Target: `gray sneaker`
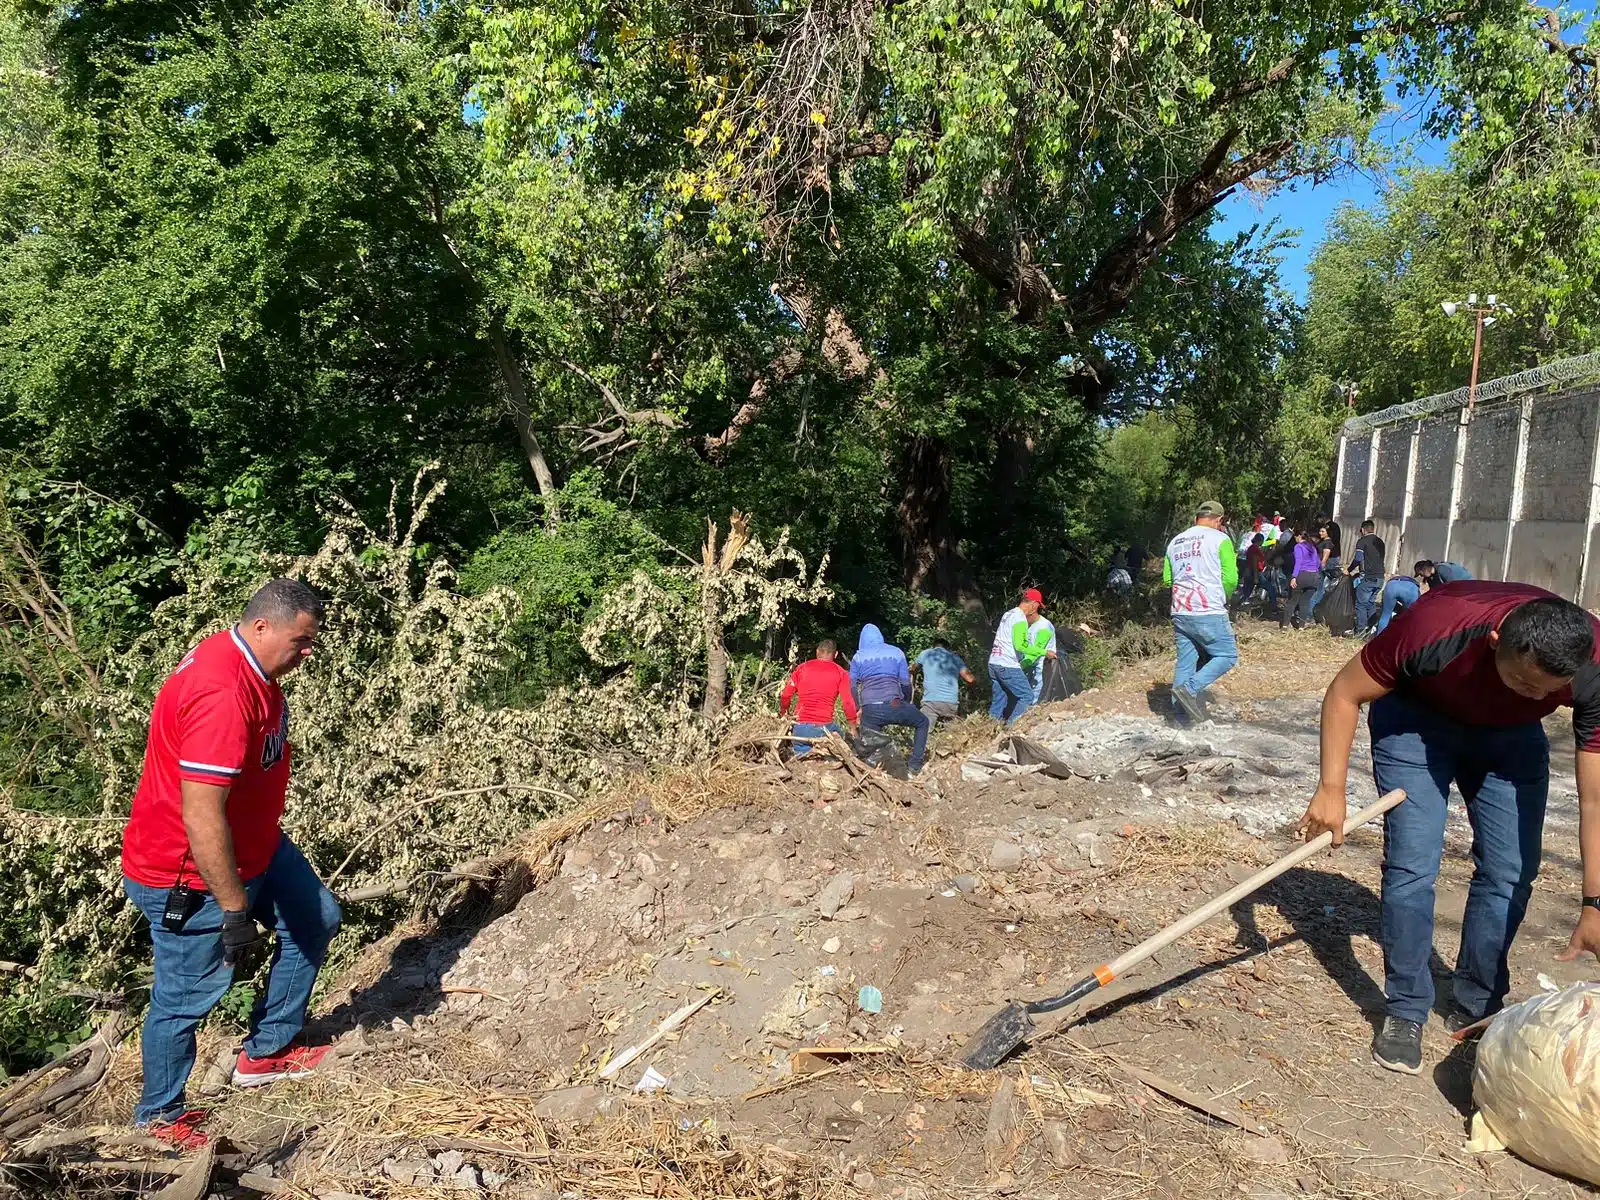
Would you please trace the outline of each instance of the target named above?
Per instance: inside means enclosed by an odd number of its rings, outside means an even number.
[[[1172,687],[1171,692],[1174,703],[1194,722],[1202,722],[1206,720],[1208,715],[1202,701],[1193,693],[1182,687]]]
[[[1421,1023],[1387,1015],[1372,1044],[1372,1057],[1377,1064],[1388,1070],[1415,1075],[1420,1074],[1422,1057],[1422,1028]]]

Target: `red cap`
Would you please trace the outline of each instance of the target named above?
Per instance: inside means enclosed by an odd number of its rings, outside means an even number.
[[[1044,601],[1042,593],[1038,588],[1028,588],[1023,591],[1022,598],[1042,605]]]

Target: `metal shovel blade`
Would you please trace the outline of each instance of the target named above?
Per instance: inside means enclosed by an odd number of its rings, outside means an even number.
[[[1025,1041],[1034,1028],[1034,1022],[1024,1004],[1014,1001],[989,1018],[969,1040],[963,1052],[962,1062],[969,1069],[988,1070],[996,1067]]]

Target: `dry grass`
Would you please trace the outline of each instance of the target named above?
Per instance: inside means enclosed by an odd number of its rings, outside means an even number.
[[[1157,828],[1125,825],[1120,840],[1123,847],[1119,860],[1110,868],[1106,878],[1111,879],[1132,873],[1146,878],[1167,877],[1202,868],[1213,869],[1217,863],[1229,860],[1234,854],[1234,833],[1228,825],[1215,824],[1202,826],[1185,825]]]
[[[420,1158],[455,1149],[480,1166],[490,1166],[528,1188],[579,1194],[592,1200],[634,1200],[639,1197],[668,1197],[677,1200],[833,1200],[847,1191],[824,1163],[762,1143],[736,1141],[718,1131],[714,1119],[691,1119],[684,1108],[661,1101],[626,1100],[623,1114],[576,1127],[544,1122],[534,1115],[535,1095],[486,1092],[412,1084],[388,1088],[363,1079],[358,1085],[330,1085],[308,1092],[299,1121],[337,1129],[336,1139],[310,1148],[303,1161],[315,1161],[315,1168],[296,1175],[297,1186],[315,1191],[337,1188],[368,1194],[384,1158]],[[385,1182],[388,1198],[436,1194],[436,1189],[406,1188]]]

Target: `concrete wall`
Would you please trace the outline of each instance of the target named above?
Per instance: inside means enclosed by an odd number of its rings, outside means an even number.
[[[1537,584],[1591,607],[1600,606],[1600,475],[1596,447],[1600,432],[1600,391],[1590,388],[1478,407],[1471,422],[1463,426],[1459,409],[1342,438],[1335,515],[1352,532],[1367,516],[1374,520],[1389,549],[1389,570],[1407,571],[1418,558],[1459,561],[1481,579],[1509,578]]]

